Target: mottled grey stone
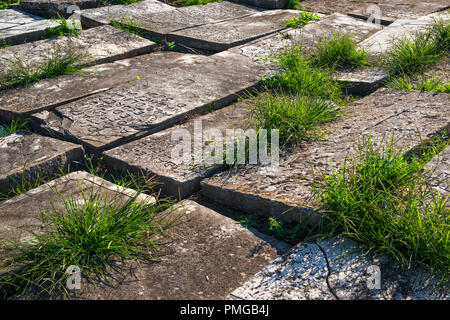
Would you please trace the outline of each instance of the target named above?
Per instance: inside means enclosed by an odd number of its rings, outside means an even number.
[[[447,13],[436,13],[414,19],[409,18],[399,19],[394,22],[365,40],[359,45],[373,54],[383,54],[391,48],[393,39],[405,36],[408,37],[412,37],[416,32],[421,31],[427,26],[433,23],[434,19],[440,16],[446,20],[450,19],[450,15]]]
[[[0,193],[6,193],[16,186],[16,182],[20,184],[23,178],[31,183],[39,177],[41,179],[49,178],[54,175],[69,170],[75,161],[81,161],[83,156],[83,151],[82,147],[74,144],[35,134],[19,133],[0,138]]]
[[[450,116],[448,105],[449,94],[413,91],[399,91],[381,88],[343,110],[347,116],[324,126],[328,137],[319,141],[304,142],[298,148],[288,151],[280,156],[280,166],[266,167],[253,166],[234,172],[223,172],[201,181],[201,193],[216,201],[241,210],[258,214],[277,217],[287,222],[297,221],[301,219],[310,219],[310,223],[316,223],[320,218],[314,211],[318,205],[312,196],[313,170],[329,170],[355,154],[355,143],[361,143],[364,136],[370,136],[379,143],[385,143],[393,131],[397,147],[407,150],[430,138],[449,126]]]
[[[79,63],[81,65],[91,65],[100,64],[151,52],[156,48],[157,44],[151,41],[129,33],[122,31],[111,26],[103,26],[86,30],[81,32],[79,36],[67,36],[37,41],[6,48],[0,51],[0,69],[7,71],[11,69],[11,61],[18,59],[24,64],[32,66],[40,66],[53,52],[60,51],[60,55],[68,50],[76,50],[86,55]]]
[[[264,68],[257,68],[241,56],[229,53],[226,57],[191,55],[186,54],[179,57],[178,67],[168,70],[148,74],[145,79],[84,98],[80,100],[58,107],[52,111],[44,111],[33,116],[33,125],[36,130],[85,145],[92,151],[97,152],[106,150],[166,128],[184,120],[187,116],[213,109],[218,109],[234,101],[240,94],[257,86],[264,72]]]
[[[54,27],[58,26],[58,23],[48,20],[17,10],[9,9],[0,10],[0,46],[5,44],[10,45],[14,45],[37,40],[47,35],[46,29],[49,27]]]
[[[173,41],[191,47],[209,51],[222,51],[278,31],[285,29],[287,20],[298,16],[298,11],[292,10],[271,10],[253,14],[249,16],[211,24],[208,24],[192,27],[169,33],[168,36],[169,41]]]
[[[283,9],[285,8],[287,4],[287,0],[230,0],[237,3],[245,4],[257,7],[268,9]]]
[[[68,12],[68,8],[73,5],[77,6],[80,9],[85,9],[99,7],[105,1],[99,0],[25,0],[19,2],[19,8],[24,11],[40,16],[45,17],[56,17],[60,15],[67,18],[73,14],[73,12]]]
[[[224,138],[227,130],[242,128],[244,131],[247,127],[245,120],[249,118],[249,109],[245,102],[240,102],[208,114],[191,119],[185,123],[151,135],[108,151],[103,154],[106,166],[110,169],[156,177],[159,182],[158,186],[164,194],[176,197],[185,198],[200,189],[200,180],[222,170],[224,166],[217,164],[209,164],[203,161],[197,165],[194,161],[195,157],[206,157],[201,151],[195,151],[193,143],[194,135],[204,135],[209,129],[220,130]],[[172,139],[172,134],[180,130],[186,130],[190,133],[191,151],[191,158],[189,163],[175,163],[172,158],[172,150],[181,143]],[[206,136],[202,136],[202,150],[210,143]],[[195,128],[195,124],[202,126]]]
[[[123,18],[127,18],[134,15],[144,15],[164,11],[175,10],[176,8],[163,3],[157,0],[145,0],[126,5],[113,5],[90,9],[82,10],[80,14],[82,26],[88,28],[94,27],[105,24],[109,24],[111,19],[119,21]]]
[[[437,191],[444,199],[450,195],[450,147],[448,147],[442,151],[429,162],[425,168],[425,173],[429,180],[428,181],[435,191]],[[450,197],[446,204],[450,208]]]
[[[364,247],[353,241],[339,237],[323,240],[317,244],[313,243],[300,244],[293,248],[289,252],[278,258],[248,280],[240,287],[233,291],[227,298],[232,299],[271,300],[335,300],[423,300],[440,299],[447,300],[449,296],[448,292],[440,293],[433,287],[439,283],[439,275],[431,276],[428,272],[418,267],[414,267],[409,270],[402,269],[396,262],[385,256],[377,257],[370,256],[365,254]],[[381,280],[379,289],[370,285],[373,274],[369,267],[374,268],[374,266],[379,267]]]

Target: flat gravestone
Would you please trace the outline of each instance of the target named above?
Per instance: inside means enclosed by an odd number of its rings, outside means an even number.
[[[437,299],[448,300],[449,292],[441,293],[434,288],[439,282],[439,276],[430,274],[421,268],[415,266],[409,270],[402,270],[396,262],[386,256],[375,257],[367,255],[363,246],[353,241],[338,236],[318,243],[306,243],[298,245],[256,274],[229,295],[227,299],[238,300],[351,300],[432,300]],[[380,288],[372,288],[368,287],[372,273],[367,270],[372,266],[380,267]]]
[[[434,19],[440,16],[444,19],[450,19],[450,13],[436,13],[414,19],[399,19],[394,22],[365,40],[360,45],[373,54],[380,54],[384,53],[390,49],[392,45],[392,41],[397,38],[404,37],[412,37],[416,32],[424,30],[429,25],[433,23]]]
[[[47,28],[58,26],[58,23],[47,20],[18,10],[8,9],[0,10],[0,49],[2,45],[14,45],[37,40],[47,35]]]
[[[247,126],[245,122],[248,117],[249,109],[243,101],[224,108],[190,120],[185,123],[151,135],[105,152],[103,157],[107,168],[124,172],[130,172],[138,175],[153,176],[160,182],[158,186],[164,194],[176,197],[185,198],[200,189],[200,180],[224,169],[222,165],[206,164],[205,157],[201,150],[196,151],[193,147],[193,140],[196,135],[203,135],[208,129],[220,130],[224,137],[227,129],[236,129],[241,128],[245,130]],[[175,163],[171,152],[181,143],[171,136],[176,137],[176,133],[182,131],[189,132],[191,159],[183,163]],[[208,142],[208,137],[202,136],[201,146],[204,150]],[[195,157],[199,157],[203,160],[195,164]]]
[[[226,204],[247,212],[276,217],[287,222],[297,221],[304,218],[309,220],[313,224],[321,218],[315,212],[317,204],[312,196],[311,187],[313,180],[312,166],[317,169],[330,170],[355,153],[355,143],[361,143],[364,136],[369,136],[380,143],[385,143],[393,131],[397,147],[410,149],[437,134],[441,130],[448,127],[450,120],[448,105],[449,94],[413,91],[399,91],[381,88],[370,95],[356,102],[351,106],[343,110],[347,116],[323,127],[330,136],[320,141],[305,142],[295,150],[280,155],[280,165],[271,167],[250,166],[236,172],[223,172],[201,181],[202,194],[218,202]]]
[[[80,14],[82,24],[84,28],[89,28],[111,23],[109,22],[112,20],[122,21],[121,19],[140,14],[144,15],[163,11],[176,10],[175,8],[156,0],[145,0],[126,5],[117,5],[105,6],[97,8],[82,10]]]
[[[273,55],[290,45],[300,43],[307,51],[314,47],[314,42],[322,37],[337,31],[353,34],[356,41],[360,42],[379,31],[381,27],[347,16],[340,14],[333,14],[328,16],[322,16],[319,21],[312,21],[302,28],[292,28],[273,35],[270,35],[247,44],[229,49],[232,52],[240,54],[247,57],[257,64],[271,64],[270,60]],[[336,79],[346,84],[348,92],[352,94],[367,94],[375,90],[380,85],[387,75],[385,71],[378,68],[361,68],[354,70],[335,70]],[[277,68],[271,68],[274,72]]]
[[[94,152],[100,152],[164,129],[177,123],[185,120],[187,116],[214,109],[218,109],[236,100],[238,96],[258,85],[265,68],[257,68],[242,57],[231,53],[226,57],[187,55],[180,56],[178,62],[179,67],[147,74],[145,79],[84,98],[80,100],[58,107],[52,111],[44,111],[33,115],[33,125],[35,129],[46,134],[55,135],[62,139],[82,144]]]
[[[269,9],[285,9],[288,1],[286,0],[230,0],[237,3],[239,3],[249,5],[262,8]]]
[[[70,50],[74,50],[85,55],[78,64],[86,66],[109,62],[151,52],[158,46],[151,41],[129,33],[122,31],[111,26],[102,26],[82,31],[79,36],[66,36],[50,39],[42,40],[5,48],[0,51],[0,69],[7,71],[11,69],[11,61],[15,61],[19,60],[26,65],[35,66],[41,65],[51,56],[57,54],[62,55]]]
[[[92,8],[99,7],[105,1],[99,0],[72,0],[68,1],[54,0],[25,0],[19,2],[19,8],[24,11],[40,16],[45,17],[56,17],[60,15],[67,18],[73,14],[72,8],[76,10]]]
[[[210,51],[223,51],[269,34],[277,32],[286,28],[286,21],[290,19],[298,16],[298,11],[292,10],[272,10],[256,13],[249,16],[212,24],[208,24],[195,27],[188,28],[174,32],[168,33],[168,40],[185,45],[189,47]]]
[[[81,289],[76,292],[73,299],[132,299],[222,299],[254,273],[288,250],[289,246],[268,236],[262,235],[256,231],[245,229],[234,221],[192,201],[183,201],[160,216],[165,217],[177,217],[176,222],[161,239],[167,246],[158,263],[142,263],[138,265],[130,264],[130,271],[126,270],[122,279],[120,274],[114,275],[122,281],[113,285],[91,285],[81,278]],[[59,199],[55,192],[70,199],[81,199],[81,190],[97,192],[108,195],[108,199],[127,199],[134,194],[133,190],[122,188],[102,179],[83,172],[76,172],[4,202],[0,203],[0,238],[27,241],[27,234],[20,230],[16,230],[13,226],[26,226],[37,223],[37,218],[28,216],[32,214],[39,214],[42,207],[49,207],[50,201]],[[139,200],[151,203],[155,198],[141,194]],[[22,298],[32,298],[25,294]]]
[[[23,178],[31,183],[38,178],[43,179],[49,178],[55,175],[67,171],[73,165],[74,161],[81,161],[83,156],[83,149],[79,146],[74,144],[35,134],[19,133],[0,138],[0,193],[7,194],[11,189],[17,185],[16,182],[20,185]]]
[[[259,12],[259,10],[249,7],[225,1],[210,3],[206,5],[191,6],[165,11],[147,14],[138,12],[136,15],[130,14],[126,14],[127,19],[135,24],[141,29],[144,34],[165,39],[168,33],[192,27],[215,23],[237,18],[244,17]],[[112,19],[117,22],[121,22],[121,17]]]

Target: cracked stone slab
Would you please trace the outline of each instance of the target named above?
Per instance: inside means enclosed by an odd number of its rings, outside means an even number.
[[[84,28],[89,28],[111,23],[109,22],[112,20],[116,20],[120,21],[123,17],[127,18],[128,16],[139,15],[145,15],[153,13],[172,10],[176,10],[176,8],[166,4],[157,0],[145,0],[126,5],[113,5],[83,10],[80,12],[81,22]]]
[[[185,198],[200,189],[200,180],[224,169],[222,165],[209,164],[204,161],[200,164],[195,164],[194,160],[196,156],[203,156],[201,151],[192,150],[194,136],[206,134],[209,129],[219,130],[225,138],[227,130],[242,128],[246,130],[248,126],[245,122],[248,117],[249,109],[245,102],[239,102],[228,107],[191,119],[184,124],[167,129],[138,140],[110,150],[103,153],[106,166],[110,169],[156,177],[159,182],[158,187],[162,189],[162,193],[176,197]],[[189,163],[173,163],[172,152],[180,142],[171,138],[182,130],[188,133],[191,139],[191,158]],[[202,142],[203,151],[208,144],[208,137],[203,137]]]
[[[188,28],[174,32],[168,33],[168,40],[191,47],[209,51],[223,51],[253,40],[285,29],[287,20],[298,16],[298,11],[294,10],[271,10],[253,14],[249,16],[216,23],[197,26]]]
[[[46,27],[56,27],[58,23],[35,16],[18,10],[10,9],[6,9],[4,10],[0,10],[0,45],[14,45],[37,40],[47,35]]]
[[[0,68],[6,71],[10,69],[11,60],[15,62],[17,58],[31,66],[40,66],[54,52],[59,50],[63,53],[71,49],[77,50],[86,55],[78,64],[86,66],[104,63],[148,53],[154,50],[158,45],[151,41],[129,33],[122,31],[111,26],[101,26],[99,27],[81,31],[80,36],[66,36],[50,39],[42,40],[5,48],[0,51]]]
[[[53,110],[40,112],[32,116],[33,127],[40,132],[85,145],[90,150],[94,152],[100,152],[167,128],[179,122],[185,121],[186,117],[194,114],[198,114],[211,109],[219,109],[236,100],[239,95],[258,86],[261,76],[264,72],[264,68],[257,68],[242,57],[231,53],[226,57],[203,56],[186,54],[178,56],[178,65],[171,69],[150,73],[143,80],[128,84],[86,97],[77,101],[60,106]]]
[[[226,171],[201,181],[201,193],[216,201],[250,213],[276,217],[288,223],[308,218],[311,224],[318,222],[320,218],[315,211],[317,204],[312,196],[313,170],[329,170],[355,154],[355,143],[361,143],[364,136],[370,136],[379,143],[384,143],[393,132],[397,147],[406,150],[411,149],[422,141],[429,139],[443,130],[448,129],[450,121],[450,112],[448,106],[449,94],[400,90],[382,88],[342,110],[347,116],[323,126],[327,134],[327,138],[317,141],[304,142],[296,149],[287,151],[280,155],[280,163],[278,167],[268,167],[250,166],[234,173]]]
[[[19,8],[22,10],[39,16],[51,18],[60,15],[66,18],[70,16],[74,12],[69,12],[72,5],[76,6],[81,9],[95,8],[101,6],[103,1],[99,0],[67,0],[63,1],[59,0],[25,0],[19,2]]]
[[[19,133],[0,138],[0,193],[7,194],[16,184],[16,180],[19,184],[23,178],[30,182],[36,181],[37,177],[44,179],[49,178],[56,174],[69,170],[74,161],[81,161],[83,156],[83,148],[78,145],[35,134],[22,133]]]
[[[247,57],[257,64],[270,64],[270,57],[276,52],[281,50],[292,43],[301,43],[306,50],[311,50],[316,40],[323,36],[338,31],[354,34],[354,38],[358,43],[380,30],[379,26],[340,14],[333,14],[328,16],[321,16],[321,20],[316,21],[312,21],[302,28],[291,28],[281,32],[254,41],[247,44],[229,49],[231,52],[238,53]],[[367,94],[377,89],[387,75],[386,71],[376,68],[359,68],[355,70],[337,70],[335,76],[337,80],[345,83],[348,87],[347,91],[351,94]],[[277,68],[273,66],[271,71],[276,72]]]
[[[426,165],[425,169],[426,174],[433,189],[437,191],[444,199],[450,195],[450,148],[449,146],[437,155]],[[448,208],[450,205],[450,200],[446,204]]]
[[[366,255],[363,246],[351,240],[340,237],[334,237],[317,243],[304,243],[298,245],[282,256],[278,258],[248,280],[240,287],[235,290],[227,297],[228,299],[283,300],[329,300],[333,299],[346,300],[428,300],[441,299],[446,300],[450,297],[447,291],[442,294],[433,289],[439,280],[439,276],[431,276],[425,270],[415,267],[410,270],[401,269],[399,265],[386,256],[377,257]],[[380,287],[373,286],[372,279],[375,268],[379,268],[380,274]]]
[[[286,8],[287,0],[230,0],[237,3],[239,3],[267,9],[282,9]]]
[[[432,23],[433,23],[434,19],[440,16],[446,20],[450,19],[450,14],[448,12],[436,13],[413,19],[409,18],[399,19],[360,43],[360,46],[364,48],[372,54],[380,54],[384,53],[390,49],[392,45],[392,40],[403,36],[410,37],[414,36],[415,33],[422,30]]]
[[[222,299],[256,272],[288,250],[290,246],[273,238],[245,228],[234,221],[192,201],[186,200],[171,208],[160,216],[171,218],[177,218],[176,222],[160,240],[169,245],[157,263],[144,263],[129,266],[134,270],[127,271],[121,281],[115,287],[104,285],[91,285],[81,279],[81,288],[73,299],[97,299],[101,300],[118,299]],[[25,235],[11,226],[28,225],[36,221],[28,214],[38,214],[41,206],[49,207],[49,199],[56,199],[54,188],[67,197],[80,197],[77,181],[81,182],[83,189],[105,192],[111,198],[123,192],[119,187],[86,173],[79,172],[54,180],[52,188],[45,185],[4,202],[0,203],[0,237],[4,239],[26,239]],[[148,200],[145,196],[141,201],[153,201],[153,196]],[[125,199],[130,195],[126,192]]]
[[[139,27],[144,34],[160,38],[166,40],[165,38],[169,33],[188,28],[208,24],[212,24],[228,20],[247,16],[259,12],[258,8],[253,8],[225,1],[214,2],[204,5],[189,6],[180,8],[153,13],[138,12],[135,14],[126,14],[126,17]],[[115,18],[114,21],[121,22],[121,18]]]

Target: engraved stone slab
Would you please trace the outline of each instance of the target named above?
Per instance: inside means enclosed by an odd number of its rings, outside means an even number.
[[[59,14],[66,18],[70,16],[74,12],[68,12],[71,10],[67,10],[72,6],[76,6],[81,9],[95,8],[101,6],[103,1],[99,0],[33,0],[25,0],[19,2],[19,8],[24,11],[40,16],[45,17],[57,17]]]
[[[126,14],[127,18],[137,24],[144,34],[161,38],[165,40],[165,36],[171,32],[201,25],[226,21],[232,19],[243,17],[259,12],[259,9],[224,1],[210,3],[206,5],[191,6],[160,12],[147,14],[143,13],[131,14]],[[115,21],[120,22],[121,18],[114,18]]]
[[[24,63],[34,66],[40,65],[51,55],[59,50],[61,55],[67,50],[73,49],[78,50],[86,55],[80,62],[81,65],[94,65],[113,61],[151,52],[157,47],[157,44],[149,40],[140,37],[133,34],[122,31],[111,26],[102,26],[80,32],[82,33],[78,36],[68,36],[51,39],[42,40],[6,48],[0,51],[0,68],[6,71],[10,69],[10,60],[14,61],[18,58]]]
[[[303,218],[309,218],[311,224],[321,219],[313,212],[317,206],[310,191],[313,180],[312,168],[327,170],[355,154],[355,143],[361,143],[364,136],[369,135],[380,143],[389,138],[393,130],[397,147],[403,147],[407,150],[419,144],[421,140],[426,140],[443,130],[448,129],[450,121],[450,112],[448,106],[449,94],[413,91],[398,91],[383,88],[356,102],[351,106],[343,110],[349,116],[324,126],[330,137],[321,141],[305,142],[298,148],[281,155],[279,167],[263,167],[253,166],[235,173],[223,172],[201,181],[202,193],[207,197],[247,212],[277,217],[287,222],[297,221]]]
[[[298,11],[292,10],[271,10],[253,14],[253,15],[222,22],[192,27],[169,33],[168,37],[169,41],[173,41],[191,47],[209,51],[222,51],[278,31],[285,29],[287,20],[298,16]]]
[[[340,237],[336,237],[317,243],[306,243],[298,245],[253,276],[229,295],[227,299],[268,300],[336,300],[423,300],[440,299],[447,300],[449,296],[448,290],[441,295],[433,287],[439,283],[439,276],[431,276],[428,272],[418,267],[405,271],[394,261],[385,256],[377,257],[365,255],[365,247],[351,240]],[[375,266],[380,268],[380,288],[369,289],[367,284],[371,275],[368,271],[369,266]]]
[[[226,57],[203,56],[197,55],[184,55],[179,58],[180,67],[149,74],[144,80],[96,94],[68,104],[58,107],[53,111],[44,111],[33,116],[33,124],[36,130],[82,144],[95,152],[103,151],[166,128],[184,120],[186,116],[203,112],[208,110],[221,108],[235,100],[238,95],[257,86],[264,73],[264,68],[257,68],[242,57],[231,53]]]
[[[84,28],[89,28],[99,26],[105,24],[109,24],[111,19],[120,21],[122,17],[126,17],[136,15],[144,15],[164,11],[175,10],[175,8],[157,0],[144,0],[127,5],[114,5],[82,10],[80,14],[82,24]]]
[[[0,45],[14,45],[37,40],[47,35],[46,27],[55,27],[59,24],[18,10],[8,9],[0,10]]]
[[[98,300],[123,299],[222,299],[254,273],[289,249],[288,245],[256,231],[246,229],[232,220],[194,202],[185,200],[160,215],[162,216],[176,218],[175,223],[165,234],[161,241],[168,244],[158,263],[150,262],[142,262],[138,265],[132,263],[126,264],[124,274],[114,274],[119,281],[114,286],[104,285],[91,285],[81,278],[81,288],[72,299],[94,299]],[[13,226],[27,226],[38,222],[37,218],[28,216],[32,214],[39,214],[41,206],[48,207],[51,200],[58,199],[55,190],[66,197],[76,199],[81,198],[79,184],[85,192],[98,191],[112,199],[127,199],[134,194],[133,190],[122,188],[102,179],[83,172],[75,172],[24,194],[0,203],[0,238],[26,241],[26,234]],[[141,194],[140,201],[152,202],[155,198]],[[16,298],[33,299],[32,292]]]
[[[70,168],[74,161],[80,161],[83,156],[83,151],[82,147],[74,144],[35,134],[19,133],[0,138],[0,193],[6,194],[10,190],[16,185],[16,180],[19,184],[24,177],[27,181],[33,182],[38,176],[42,179],[50,178],[51,176],[67,170]]]
[[[147,176],[155,176],[159,182],[158,187],[165,194],[176,197],[185,198],[200,189],[200,180],[224,169],[222,165],[208,164],[203,161],[200,165],[194,162],[195,157],[204,157],[201,151],[194,151],[193,146],[193,136],[202,135],[202,149],[205,150],[209,142],[206,133],[212,129],[220,131],[225,138],[227,129],[231,130],[241,128],[245,130],[247,126],[245,122],[249,112],[248,106],[244,102],[240,102],[228,107],[191,119],[184,124],[167,129],[138,140],[113,149],[103,153],[107,168],[124,172],[130,172]],[[188,163],[173,163],[172,152],[180,142],[172,138],[172,135],[185,130],[190,137],[191,157]]]

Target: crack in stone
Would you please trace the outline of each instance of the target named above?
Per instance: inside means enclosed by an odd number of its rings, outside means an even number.
[[[334,291],[332,287],[329,282],[329,278],[331,275],[331,270],[327,256],[323,248],[318,244],[316,244],[322,253],[325,259],[328,272],[326,278],[326,282],[329,290],[336,300],[340,300],[340,299]]]

